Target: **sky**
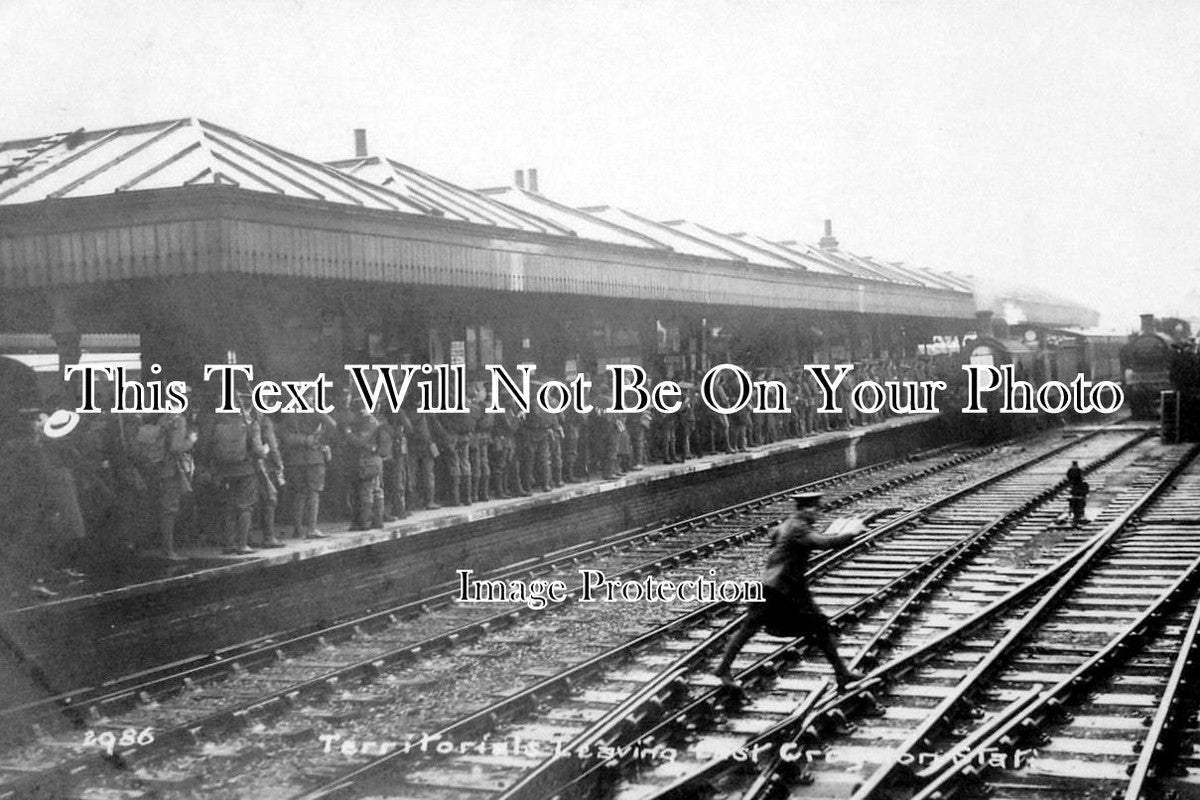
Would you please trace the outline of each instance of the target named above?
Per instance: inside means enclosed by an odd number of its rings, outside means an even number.
[[[1200,317],[1200,3],[1190,0],[1122,2],[814,2],[451,0],[188,0],[0,0],[0,140],[190,116],[201,117],[314,159],[352,156],[354,128],[367,128],[371,153],[385,155],[472,188],[509,183],[515,169],[537,167],[543,194],[571,205],[612,204],[655,219],[690,219],[718,230],[816,242],[825,218],[850,252],[975,275],[987,284],[1037,285],[1099,308],[1105,325],[1128,329],[1143,311]]]

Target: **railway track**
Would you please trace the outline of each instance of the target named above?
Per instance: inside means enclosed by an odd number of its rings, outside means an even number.
[[[1139,512],[1137,533],[1114,542],[1113,562],[1139,570],[1140,585],[1150,602],[1125,612],[1129,619],[1085,631],[1095,640],[1085,657],[1076,652],[1029,669],[1077,603],[1099,591],[1113,591],[1095,581],[1069,587],[1056,610],[1023,640],[1006,667],[992,680],[988,694],[1003,699],[1035,679],[1040,691],[1026,690],[1026,700],[1005,714],[994,714],[992,725],[955,759],[944,760],[915,776],[923,779],[912,796],[922,799],[987,795],[1014,800],[1047,796],[1124,798],[1185,797],[1194,794],[1194,779],[1186,779],[1194,760],[1187,741],[1195,729],[1196,702],[1190,696],[1200,679],[1196,658],[1200,644],[1200,496],[1200,469],[1195,464]],[[1015,754],[1022,751],[1028,755],[1018,763]]]
[[[184,709],[143,692],[122,691],[111,698],[131,710],[107,718],[95,727],[153,731],[156,740],[151,746],[115,746],[112,762],[124,767],[176,745],[211,742],[244,725],[312,709],[297,707],[309,699],[320,697],[336,702],[355,681],[385,678],[394,666],[415,661],[443,648],[462,647],[479,636],[497,637],[494,631],[530,616],[529,609],[517,608],[484,617],[477,615],[454,627],[420,639],[426,629],[418,625],[417,643],[412,635],[397,648],[389,649],[388,629],[396,624],[397,614],[371,616],[381,623],[382,636],[361,623],[339,627],[348,637],[313,660],[297,644],[295,657],[283,642],[265,645],[281,669],[269,669],[275,684],[267,694],[249,671],[210,690],[183,692]],[[717,562],[724,568],[747,560],[756,568],[760,556],[726,548],[753,543],[757,535],[785,513],[787,502],[776,495],[700,518],[679,522],[658,531],[635,533],[605,544],[597,550],[616,550],[604,568],[639,575],[693,561],[704,566]],[[819,482],[843,487],[845,504],[904,491],[904,485],[925,477],[945,475],[964,461],[958,455],[897,475],[876,470],[857,472],[838,481]],[[32,787],[54,792],[77,783],[97,765],[94,752],[61,761],[48,769],[27,770],[23,780],[9,781],[9,797]],[[720,626],[724,615],[733,620],[729,609],[704,608],[677,620],[644,619],[641,625],[645,641],[659,640],[671,630],[689,630],[684,643],[701,625]],[[570,570],[597,552],[580,551],[509,574],[553,574],[553,570]],[[571,668],[577,679],[592,675],[615,657],[604,653],[594,658],[580,656]],[[1091,446],[1104,450],[1098,440],[1121,438],[1108,435],[1066,445],[1071,452]],[[819,568],[827,571],[848,558],[849,552],[833,554]],[[629,681],[618,681],[608,700],[628,691]],[[874,537],[902,528],[903,524],[877,530]],[[341,772],[353,760],[339,754]],[[1065,461],[1046,468],[1061,475]],[[171,777],[148,783],[171,787]],[[172,713],[178,713],[184,720],[172,726]],[[536,698],[541,690],[535,685],[528,696]],[[1038,454],[1040,458],[1055,459],[1051,451]],[[560,674],[546,681],[562,683]],[[450,622],[463,622],[451,612]],[[155,724],[144,725],[150,713]]]
[[[515,603],[497,615],[494,608],[455,605],[456,582],[418,599],[323,627],[271,634],[187,660],[169,663],[156,669],[53,696],[31,704],[0,708],[0,739],[5,745],[22,738],[34,724],[45,726],[59,715],[81,726],[101,715],[167,696],[187,686],[255,670],[256,665],[277,662],[280,653],[291,655],[309,647],[320,647],[402,624],[420,639],[426,652],[437,643],[430,640],[434,634],[445,634],[458,642],[470,635],[473,626],[480,631],[493,629],[499,621],[519,619],[531,610]],[[784,492],[692,518],[622,533],[515,564],[485,575],[489,578],[516,579],[560,575],[591,558],[600,566],[610,569],[642,560],[638,554],[654,550],[654,542],[686,542],[689,535],[700,540],[712,529],[721,530],[723,520],[746,509],[773,504],[784,508]],[[988,449],[946,454],[941,447],[928,462],[892,462],[859,469],[810,484],[818,488],[841,486],[849,496],[877,490],[875,478],[882,471],[901,469],[901,473],[888,479],[894,486],[933,475],[986,454]]]
[[[739,618],[737,611],[720,602],[664,624],[660,628],[468,716],[428,732],[427,740],[470,751],[433,754],[401,747],[315,789],[307,797],[372,794],[413,798],[470,797],[539,797],[571,781],[571,773],[590,760],[613,761],[607,748],[638,740],[632,734],[648,728],[669,709],[681,706],[712,717],[723,693],[703,667],[710,655]],[[998,516],[1019,514],[1050,499],[1056,480],[1073,457],[1100,466],[1135,444],[1129,437],[1118,443],[1092,440],[1039,460],[1034,469],[1015,469],[973,484],[877,527],[869,534],[870,546],[851,547],[834,566],[818,570],[815,593],[845,621],[862,616],[880,602],[899,595],[945,561],[959,559],[1000,527]],[[800,642],[754,642],[744,652],[757,661],[739,675],[743,679],[778,671],[799,657]],[[931,528],[919,521],[936,512],[947,516]],[[486,752],[485,737],[500,744],[502,753]],[[815,666],[812,683],[822,684],[826,676]],[[667,715],[669,726],[679,730],[682,719]],[[747,569],[757,572],[758,558]],[[387,741],[389,735],[367,734]],[[405,740],[393,730],[392,739]]]
[[[917,607],[928,582],[911,592],[876,633],[851,640],[858,665],[880,663],[857,689],[836,698],[795,669],[768,678],[769,697],[791,689],[787,714],[772,724],[757,693],[746,706],[727,705],[705,737],[742,731],[737,747],[760,756],[739,762],[725,756],[681,765],[594,769],[558,797],[604,784],[611,790],[593,795],[621,798],[717,797],[770,798],[951,797],[1108,797],[1110,787],[1097,787],[1100,778],[1116,783],[1127,769],[1143,775],[1164,759],[1164,732],[1187,715],[1172,712],[1195,636],[1195,618],[1189,623],[1200,573],[1200,542],[1194,535],[1197,517],[1196,466],[1181,476],[1165,469],[1134,477],[1095,522],[1086,541],[1065,540],[1045,553],[1055,560],[1051,568],[1013,588],[978,591],[977,610],[955,620],[937,619],[946,610],[936,601]],[[684,720],[676,716],[637,740],[644,748],[656,737],[678,736]],[[1147,734],[1141,725],[1147,709],[1162,703]],[[1118,796],[1139,797],[1143,788],[1131,780]],[[1080,709],[1073,718],[1065,712],[1073,702]],[[1045,728],[1059,724],[1059,738]],[[1138,746],[1146,748],[1135,766]],[[689,720],[696,729],[697,708]],[[886,636],[891,648],[879,649]]]
[[[466,607],[453,603],[457,590],[449,588],[420,600],[320,629],[261,639],[97,687],[0,712],[0,729],[17,745],[0,758],[0,797],[15,797],[30,789],[54,796],[68,780],[102,765],[97,750],[104,749],[107,762],[121,766],[150,753],[212,739],[310,698],[331,696],[357,681],[378,678],[382,671],[424,660],[529,620],[536,612],[523,605]],[[753,539],[786,511],[786,492],[655,528],[618,534],[603,541],[512,566],[486,577],[511,579],[570,575],[583,564],[615,574],[668,569]],[[925,459],[876,465],[806,485],[813,488],[838,488],[846,504],[922,481],[952,483],[963,478],[958,472],[991,449],[947,452],[943,447]],[[108,746],[100,739],[106,732],[117,738]]]

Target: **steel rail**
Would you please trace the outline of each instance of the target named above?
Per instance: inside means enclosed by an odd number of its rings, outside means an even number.
[[[905,585],[932,569],[938,569],[960,552],[963,544],[960,540],[929,556],[872,593],[830,617],[835,626],[853,619],[882,602]],[[567,786],[574,788],[582,778],[592,776],[596,769],[611,768],[611,764],[601,764],[585,770],[584,774],[565,779],[557,778],[557,784],[545,773],[566,771],[570,767],[554,762],[546,762],[505,791],[496,800],[516,800],[562,793]],[[698,716],[726,695],[726,687],[715,687],[705,691],[686,706],[637,736],[639,742],[646,741],[684,720]],[[775,672],[779,663],[799,654],[810,647],[806,639],[800,636],[760,659],[736,676],[742,681]],[[607,722],[585,732],[580,736],[589,740],[602,739],[611,732],[612,725]],[[681,659],[666,669],[672,675],[679,674],[692,664]],[[994,521],[985,525],[969,538],[973,541],[996,527]],[[727,629],[731,632],[745,617],[740,615]],[[710,638],[720,640],[727,632],[723,631]]]
[[[1115,661],[1140,644],[1149,627],[1160,622],[1166,607],[1182,601],[1184,592],[1195,592],[1195,586],[1200,580],[1200,557],[1196,557],[1180,577],[1156,597],[1150,606],[1090,658],[1053,686],[1045,690],[1019,714],[1009,719],[973,748],[954,759],[937,774],[925,771],[916,776],[930,780],[911,800],[932,800],[945,797],[951,780],[966,777],[979,778],[983,771],[975,766],[982,763],[981,754],[1009,750],[1025,736],[1037,730],[1040,724],[1053,717],[1074,696],[1084,693],[1099,679],[1116,666]],[[1200,618],[1200,606],[1194,611],[1188,631],[1193,645]],[[1160,702],[1159,709],[1170,710],[1171,702]],[[1190,657],[1182,651],[1176,665]],[[1142,751],[1152,755],[1154,750],[1152,745]]]
[[[172,693],[190,681],[210,680],[230,671],[234,662],[245,668],[256,663],[271,663],[290,650],[309,648],[320,641],[347,639],[374,625],[388,626],[403,618],[412,617],[452,603],[456,596],[457,581],[448,582],[436,589],[434,593],[400,605],[330,625],[265,635],[205,654],[134,673],[90,687],[84,687],[28,703],[0,708],[0,731],[34,715],[65,714],[78,726],[96,717],[98,706],[143,702]],[[551,554],[549,558],[530,559],[480,576],[489,580],[508,580],[531,577],[576,563],[581,559],[601,555],[686,532],[732,514],[781,501],[790,493],[827,487],[927,457],[928,452],[860,468],[663,525],[642,526]],[[997,447],[976,449],[903,477],[908,480],[890,481],[882,485],[888,488],[921,478],[993,452]],[[486,619],[464,625],[445,634],[460,639],[474,627],[481,633],[505,619],[505,614],[496,614]],[[508,618],[522,617],[526,610],[517,607]]]
[[[941,754],[923,769],[915,773],[918,778],[925,779],[938,773],[962,758],[963,754],[971,752],[982,742],[993,735],[995,731],[1006,725],[1023,714],[1046,688],[1044,683],[1035,683],[1027,690],[956,744],[952,751]]]
[[[814,568],[842,562],[856,552],[858,548],[910,522],[917,521],[931,512],[956,501],[992,484],[1021,472],[1036,464],[1057,456],[1077,445],[1107,431],[1102,429],[1089,432],[1080,437],[1013,467],[985,477],[889,522],[890,528],[876,529],[861,536],[844,548],[818,561]],[[1107,456],[1106,460],[1110,460],[1150,436],[1150,431],[1144,431]],[[1064,478],[1055,485],[1061,487],[1067,483]]]
[[[896,578],[874,593],[833,616],[835,623],[854,619],[866,609],[881,602],[915,577],[945,560],[940,569],[945,569],[950,561],[955,562],[985,539],[1002,520],[1018,516],[1031,506],[1043,501],[1067,483],[1063,478],[1058,484],[1043,490],[1012,509],[1003,517],[985,525],[964,540],[958,540]],[[860,537],[852,544],[811,568],[808,575],[812,577],[896,529],[992,484],[1024,470],[1077,444],[1078,440],[1029,460],[1013,468],[1001,471],[929,503]],[[575,766],[572,758],[569,765],[562,760],[545,761],[499,795],[498,800],[513,800],[560,793],[564,786],[576,787],[581,779],[611,765],[611,761],[584,771],[583,775],[567,778],[560,777]],[[773,671],[781,660],[798,656],[798,650],[807,649],[807,641],[802,637],[793,640],[738,674],[740,680],[765,672]],[[705,692],[685,708],[651,729],[657,731],[688,715],[696,715],[702,707],[710,706],[725,692],[722,688]],[[606,719],[578,735],[577,740],[601,739],[609,733],[610,721]],[[1144,438],[1136,437],[1087,466],[1089,471],[1112,459]],[[663,681],[665,673],[685,669],[688,665],[677,660],[664,670],[653,684]],[[638,739],[645,740],[649,734],[644,732]],[[561,787],[556,792],[551,789],[556,783]]]
[[[980,546],[1004,525],[1017,519],[1037,505],[1050,499],[1067,484],[1064,478],[1033,496],[935,556],[931,561],[946,558],[900,605],[866,642],[851,661],[851,666],[857,666],[866,657],[873,654],[873,650],[886,635],[948,570]],[[750,740],[745,747],[754,748],[777,742],[780,738],[803,736],[812,723],[808,718],[831,688],[827,680],[824,685],[810,694],[793,714]],[[699,784],[730,766],[728,759],[714,759],[693,773],[681,777],[655,795],[656,800],[668,797],[685,799],[698,789]],[[1083,470],[1090,473],[1144,439],[1138,437],[1086,465]],[[1026,593],[1019,588],[985,610],[991,615],[997,614],[1022,600]],[[850,692],[838,699],[861,696],[881,683],[877,669]],[[777,753],[763,774],[767,776],[787,763]],[[1030,592],[1034,584],[1041,585],[1047,582],[1044,577],[1032,579],[1026,587]],[[836,708],[829,708],[824,713],[841,714]],[[747,675],[744,671],[737,676],[742,680]],[[953,494],[961,498],[964,489]],[[796,744],[799,738],[791,738],[790,744]],[[1030,465],[1037,463],[1038,459],[1029,461]],[[833,618],[840,621],[841,613]]]
[[[1185,722],[1189,709],[1180,707],[1185,700],[1183,693],[1187,687],[1193,686],[1197,677],[1196,649],[1200,641],[1200,602],[1197,602],[1184,636],[1165,689],[1141,745],[1139,756],[1130,773],[1129,783],[1124,794],[1124,800],[1139,800],[1145,796],[1148,783],[1171,757],[1183,747],[1182,736],[1168,736],[1180,723],[1179,716],[1183,713]]]
[[[763,798],[786,789],[788,774],[786,767],[793,764],[784,757],[788,752],[787,747],[798,747],[798,742],[794,740],[780,747],[780,753],[767,769],[763,769],[743,795],[744,798]],[[1032,703],[1043,688],[1043,684],[1036,684],[1012,701],[994,717],[965,739],[961,746],[973,746],[974,742],[988,735],[997,727],[1018,714]],[[946,754],[938,759],[950,759],[954,755]]]
[[[899,622],[911,613],[912,607],[929,595],[934,585],[943,578],[950,568],[958,564],[970,552],[978,549],[992,534],[1001,530],[1001,526],[1018,519],[1025,505],[985,525],[965,541],[961,547],[933,572],[925,578],[864,643],[851,661],[852,668],[858,667],[862,661],[875,655],[877,646],[893,631]],[[802,724],[815,705],[829,693],[830,687],[827,683],[806,699],[806,707],[798,710],[783,724],[775,726],[752,740],[751,746],[773,745],[779,738],[791,738],[778,750],[744,794],[751,798],[763,796],[778,780],[778,775],[788,762],[785,756],[787,745],[798,746],[806,727]],[[859,687],[860,693],[883,684],[881,677],[872,677],[870,686]],[[664,800],[660,794],[655,800]],[[875,702],[869,696],[867,702]],[[682,798],[681,793],[672,796]]]
[[[978,663],[971,668],[955,687],[893,751],[892,757],[879,766],[871,776],[856,788],[853,797],[857,800],[868,797],[891,777],[911,751],[925,741],[966,702],[967,698],[1007,655],[1039,625],[1044,617],[1071,591],[1125,530],[1131,520],[1162,493],[1191,462],[1195,454],[1194,449],[1163,476],[1134,503],[1099,532],[1095,541],[1081,557],[1075,561],[1058,582],[1027,611],[1016,625],[1012,626]],[[1192,577],[1193,566],[1168,592],[1173,597],[1179,590],[1179,586]],[[1045,701],[1039,699],[1027,712],[1026,718],[1041,707]],[[1069,683],[1065,681],[1052,688],[1047,695],[1060,691]],[[1137,625],[1144,625],[1150,614],[1149,610],[1136,620]],[[1130,635],[1139,629],[1131,624],[1124,636]],[[1098,653],[1089,663],[1102,659]],[[1100,651],[1107,656],[1109,648]]]
[[[427,737],[432,741],[470,735],[482,729],[493,727],[502,719],[525,707],[532,707],[545,698],[573,687],[577,680],[611,662],[625,658],[634,651],[666,635],[688,627],[721,611],[726,604],[712,603],[670,621],[629,641],[616,646],[579,664],[539,682],[510,697],[501,700],[437,730]],[[296,800],[312,800],[329,797],[351,789],[357,783],[378,778],[408,754],[400,749],[382,756],[327,784],[304,794]],[[688,652],[711,649],[719,639],[713,636]],[[737,623],[736,619],[721,626],[720,635],[726,635]]]
[[[807,574],[811,577],[825,572],[859,551],[868,548],[881,536],[890,533],[932,511],[1061,453],[1105,431],[1099,430],[1088,434],[1025,461],[1015,467],[1000,471],[953,492],[868,532],[851,544],[811,567]],[[367,780],[396,766],[407,753],[395,752],[382,756],[350,773],[304,795],[305,800],[329,797],[350,790],[355,782]],[[710,649],[742,620],[744,616],[740,615],[724,629],[705,642],[705,650]],[[798,638],[787,645],[783,646],[773,655],[776,662],[785,655],[791,656],[804,639]],[[1147,434],[1130,438],[1111,453],[1112,457],[1141,441]],[[853,618],[859,603],[839,613],[838,618]],[[679,669],[681,664],[677,661],[658,673],[660,677]],[[557,676],[529,689],[536,692],[550,681],[556,680]],[[710,609],[714,613],[729,604],[718,602]],[[448,736],[461,730],[440,730],[437,735]],[[882,599],[884,593],[876,592],[869,599]],[[918,565],[904,574],[909,576],[922,565]],[[609,652],[624,651],[624,644]],[[503,703],[512,703],[517,698],[507,698]],[[585,730],[580,736],[589,734],[591,730]],[[771,655],[761,661],[772,660]]]
[[[204,735],[236,727],[274,708],[292,705],[304,697],[328,693],[349,680],[376,677],[385,667],[467,641],[500,628],[534,612],[522,606],[500,612],[456,628],[361,659],[312,678],[221,709],[194,720],[156,731],[154,743],[117,748],[109,755],[83,754],[45,771],[20,777],[0,788],[0,798],[11,797],[13,791],[35,785],[52,785],[54,775],[69,775],[74,779],[91,768],[107,763],[125,768],[135,759],[172,746],[197,743]],[[897,460],[844,473],[686,519],[652,531],[626,535],[618,542],[606,541],[587,550],[586,554],[624,549],[647,539],[657,541],[679,531],[688,531],[744,513],[756,511],[801,489],[814,489],[834,485],[907,462]],[[763,522],[626,568],[613,575],[622,578],[656,572],[736,544],[766,531],[772,522]],[[986,449],[959,456],[879,485],[835,500],[829,505],[835,508],[947,469],[992,451]],[[269,654],[273,660],[283,659],[293,641],[264,645],[259,652]],[[362,619],[336,625],[334,629],[356,635],[362,632]],[[585,553],[574,552],[556,557],[555,564],[576,564]],[[524,565],[510,574],[542,574]],[[390,612],[377,612],[368,616],[373,620],[385,619]],[[581,586],[570,590],[569,599],[577,599]],[[307,643],[320,634],[306,634],[299,639]],[[227,670],[237,669],[233,661],[219,666]],[[429,599],[406,604],[403,608],[414,608]],[[123,699],[131,696],[127,689],[118,695]],[[547,569],[545,563],[534,565],[533,569]],[[771,521],[781,518],[772,512]],[[194,680],[192,671],[184,678]],[[1092,434],[1068,444],[1076,444]],[[150,699],[145,693],[137,699]]]
[[[681,676],[691,664],[704,657],[743,621],[745,615],[739,615],[658,673],[657,677],[639,690],[626,701],[576,736],[563,750],[567,752],[576,751],[586,743],[601,740],[618,724],[629,719],[635,709],[645,705],[647,700],[661,696],[662,691]],[[494,724],[499,718],[499,712],[509,709],[527,693],[546,693],[561,681],[569,684],[580,676],[576,667],[567,672],[553,676],[513,698],[508,698],[451,726],[431,734],[434,739],[473,732],[470,722],[483,718]],[[396,752],[386,755],[327,785],[302,796],[303,800],[326,798],[351,789],[355,783],[378,777],[392,767],[405,753]],[[727,603],[715,602],[674,621],[631,642],[620,645],[595,659],[609,660],[613,657],[622,655],[672,630],[689,626],[698,618],[710,616],[728,607]],[[764,665],[790,654],[791,647],[785,646],[761,661]],[[860,601],[858,606],[876,601],[887,595],[885,587],[877,593]],[[842,610],[839,615],[853,615],[859,607]],[[905,577],[920,569],[919,565],[906,572]]]
[[[883,685],[886,679],[909,671],[920,661],[929,658],[934,650],[950,646],[996,616],[1024,602],[1087,550],[1094,537],[1039,575],[995,601],[933,641],[870,672],[864,680],[847,692],[820,703],[828,689],[827,685],[816,691],[788,718],[752,740],[748,746],[772,744],[785,736],[789,737],[762,771],[746,793],[747,798],[765,797],[778,781],[774,776],[781,770],[789,769],[793,764],[780,756],[788,746],[796,747],[804,739],[819,741],[818,728],[822,721],[837,724],[847,724],[846,709],[853,703],[875,703],[870,693]],[[731,766],[727,762],[710,765],[703,777],[715,774]],[[675,793],[676,797],[688,797],[684,777],[668,788],[685,790]],[[1090,471],[1112,458],[1112,454],[1086,466],[1085,471]],[[1048,491],[1057,492],[1065,481]]]
[[[108,763],[124,768],[147,753],[182,744],[194,744],[220,731],[241,726],[253,717],[270,712],[272,708],[294,705],[303,698],[332,692],[340,685],[353,680],[376,677],[386,668],[468,640],[462,633],[478,631],[479,636],[525,616],[526,609],[515,609],[498,613],[465,626],[359,659],[316,676],[238,703],[234,703],[196,719],[156,731],[154,741],[147,745],[132,745],[116,749],[101,760],[92,754],[81,755],[57,766],[50,771],[57,774],[68,773],[76,777],[88,768]],[[735,532],[626,568],[612,576],[622,579],[658,571],[736,544],[762,531],[757,527]],[[47,783],[47,774],[41,773],[0,788],[0,798],[8,797],[14,783],[20,788],[26,784]],[[567,599],[576,601],[582,589],[581,585],[570,588]],[[713,604],[714,610],[722,604]]]
[[[1079,439],[1012,467],[993,474],[931,502],[859,537],[854,543],[813,566],[807,574],[812,577],[843,561],[880,538],[934,511],[1054,456],[1078,444]],[[570,765],[562,760],[544,762],[502,793],[497,800],[538,797],[552,791],[547,787],[557,780],[560,784],[564,778],[550,778],[548,774],[560,775],[577,762],[571,758]],[[953,557],[965,544],[960,540],[911,569],[870,596],[833,616],[837,622],[853,619],[867,608],[883,600],[923,570],[931,568],[942,558]],[[798,653],[807,647],[807,641],[801,637],[791,641],[737,676],[743,680],[751,674],[772,670],[782,659],[799,657]],[[1067,482],[1063,479],[1053,487],[1047,488],[1010,510],[1009,515],[1015,515],[1050,496]],[[1143,440],[1144,435],[1131,439],[1088,466],[1089,471]],[[709,690],[684,710],[694,712],[697,704],[711,703],[724,690]],[[986,524],[977,534],[981,537],[993,527]],[[676,662],[665,670],[685,668],[683,664]],[[568,784],[576,784],[579,776],[566,779]],[[591,735],[593,730],[580,733],[581,737]]]
[[[746,792],[747,799],[764,796],[776,783],[776,774],[791,764],[784,756],[786,747],[799,745],[801,739],[812,735],[815,722],[822,717],[847,721],[842,706],[852,699],[864,698],[873,703],[870,692],[883,685],[890,672],[882,667],[871,672],[850,691],[828,701],[829,682],[812,692],[791,715],[750,740],[742,749],[771,747],[781,739],[786,739]],[[1018,518],[1032,504],[1023,503],[1000,518],[984,525],[964,541],[957,544],[949,558],[921,582],[868,640],[850,662],[856,667],[873,651],[889,630],[893,628],[948,570],[970,551],[983,543],[988,535],[998,531],[1002,523]],[[964,634],[978,625],[1018,604],[1047,579],[1044,572],[988,606],[946,634]],[[653,796],[654,800],[685,800],[698,790],[698,785],[730,767],[729,759],[715,759],[694,773],[682,777]],[[1047,499],[1062,488],[1059,484],[1038,494],[1040,498]],[[1084,467],[1085,472],[1091,471],[1116,454],[1112,454]],[[904,667],[904,658],[893,662],[895,670]]]
[[[281,703],[291,703],[307,692],[327,691],[342,680],[360,675],[368,677],[376,675],[388,662],[386,656],[376,655],[338,670],[338,675],[327,674],[222,710],[201,720],[181,724],[158,735],[152,748],[157,751],[163,742],[195,741],[204,730],[240,723]],[[672,524],[669,530],[690,529],[697,525],[724,519],[738,513],[752,513],[795,489],[742,503]],[[957,457],[949,461],[850,495],[840,500],[839,505],[909,482],[965,461],[966,457]],[[1005,470],[976,484],[982,486],[1046,459],[1106,431],[1097,430],[1037,456],[1012,469]],[[711,541],[625,570],[620,574],[633,574],[656,568],[663,563],[676,563],[688,552],[712,552],[713,545]],[[875,465],[851,472],[805,485],[816,487],[842,482],[862,474],[883,469],[890,465]],[[135,745],[113,754],[109,760],[122,766],[144,749]],[[754,530],[765,530],[766,524],[750,531],[738,531],[713,541],[728,541],[753,535]],[[641,540],[662,538],[665,534],[661,531],[638,533],[630,537]],[[816,566],[815,571],[823,571],[840,562],[841,558],[834,558]],[[859,540],[858,546],[867,546],[876,537],[868,535]],[[496,616],[510,620],[515,616],[510,611]],[[600,551],[614,546],[610,541],[597,546]],[[888,523],[876,533],[901,526]],[[579,552],[563,557],[574,561],[580,557]],[[278,645],[265,648],[273,653],[281,652]],[[956,497],[973,488],[968,487],[952,495]],[[1128,447],[1139,441],[1140,437],[1123,445]],[[77,772],[79,765],[75,764],[67,772]],[[607,655],[615,655],[621,648],[617,648]],[[834,554],[844,558],[848,553]],[[539,687],[531,687],[534,695]],[[459,637],[450,635],[451,642]]]
[[[954,542],[898,576],[871,595],[832,615],[830,621],[836,627],[856,618],[870,607],[878,604],[895,592],[899,587],[932,570],[900,605],[901,611],[922,594],[931,577],[942,574],[945,567],[964,550],[996,529],[999,518],[982,526],[965,540]],[[714,687],[696,698],[686,706],[639,735],[638,743],[650,742],[667,735],[680,723],[701,717],[726,695],[725,687]],[[782,658],[812,649],[805,639],[797,638],[760,659],[736,675],[740,682],[774,673]],[[723,768],[723,761],[714,759],[694,773],[684,776],[655,796],[661,800],[672,798],[679,800],[694,796],[698,784],[711,774]],[[742,750],[751,749],[760,743],[779,736],[789,723],[803,718],[805,712],[796,712],[749,742]],[[599,764],[559,788],[556,794],[568,793],[589,779],[594,779],[600,771],[614,769],[612,764]],[[807,697],[801,706],[808,711],[822,696],[829,683],[826,678],[824,686]],[[850,663],[855,667],[866,647]],[[899,618],[894,613],[890,619]]]
[[[944,797],[953,790],[951,781],[980,777],[981,771],[973,767],[978,754],[1002,745],[1007,749],[1060,709],[1069,698],[1082,692],[1105,670],[1111,670],[1117,657],[1137,644],[1148,626],[1160,622],[1166,605],[1180,601],[1180,593],[1200,579],[1200,558],[1197,558],[1177,580],[1160,594],[1153,604],[1095,655],[1060,682],[1046,691],[1018,718],[1009,721],[1005,726],[960,759],[935,773],[932,769],[919,773],[917,777],[931,780],[916,797],[925,800]],[[1170,745],[1164,737],[1179,711],[1180,692],[1195,676],[1196,665],[1194,659],[1200,627],[1200,604],[1198,604],[1187,627],[1165,688],[1141,745],[1138,760],[1130,767],[1130,781],[1123,796],[1129,800],[1140,797],[1154,769]],[[1188,457],[1194,458],[1197,450],[1193,449]]]

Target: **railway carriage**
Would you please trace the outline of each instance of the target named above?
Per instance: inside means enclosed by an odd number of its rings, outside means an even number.
[[[1083,375],[1085,379],[1093,383],[1106,380],[1121,383],[1123,378],[1120,357],[1121,350],[1128,341],[1128,336],[1108,331],[1060,329],[1049,328],[1044,330],[1044,346],[1047,351],[1048,378],[1068,383],[1077,375]]]

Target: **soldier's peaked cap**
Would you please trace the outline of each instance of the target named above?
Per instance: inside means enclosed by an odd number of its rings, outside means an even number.
[[[819,507],[823,496],[821,492],[799,492],[789,496],[795,503],[798,508]]]

